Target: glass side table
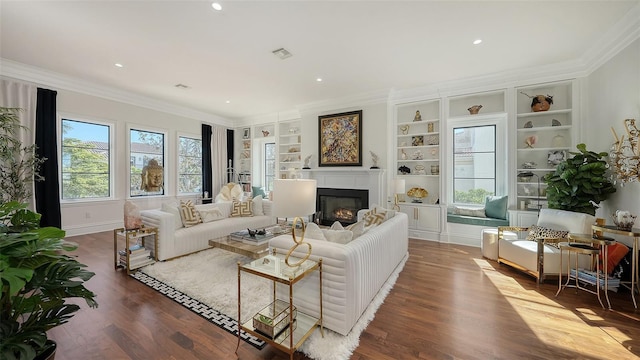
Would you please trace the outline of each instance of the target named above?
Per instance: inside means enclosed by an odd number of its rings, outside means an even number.
[[[307,260],[297,267],[289,267],[284,263],[285,254],[278,254],[274,253],[246,264],[238,263],[238,342],[236,350],[236,356],[241,340],[241,332],[244,331],[289,354],[291,360],[293,360],[293,354],[312,333],[318,326],[324,338],[322,318],[323,314],[322,299],[322,258],[317,261]],[[241,310],[241,276],[243,272],[252,274],[273,281],[273,302],[256,314],[246,322],[242,323]],[[319,318],[308,315],[297,310],[293,303],[293,290],[294,284],[308,276],[315,271],[319,271],[319,295],[320,301]],[[282,284],[289,287],[289,298],[287,302],[276,298],[276,284]],[[290,262],[294,263],[301,260],[290,256]]]
[[[640,292],[640,288],[638,272],[638,249],[640,245],[640,228],[633,228],[630,230],[624,230],[618,229],[618,227],[614,225],[592,225],[592,231],[599,231],[606,233],[624,236],[631,237],[633,242],[632,249],[632,266],[630,290],[634,306],[637,310],[637,302],[635,296],[636,291]]]

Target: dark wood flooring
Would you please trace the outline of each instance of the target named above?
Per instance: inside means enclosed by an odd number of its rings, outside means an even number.
[[[610,294],[613,310],[602,310],[595,295],[568,289],[555,299],[557,284],[554,280],[538,286],[534,279],[508,267],[482,258],[478,248],[415,240],[410,240],[410,256],[396,284],[361,337],[352,359],[635,359],[640,358],[640,311],[634,309],[628,289]],[[86,286],[98,294],[99,309],[90,309],[85,305],[69,323],[51,330],[49,335],[59,343],[56,360],[97,359],[235,359],[236,338],[169,299],[126,275],[123,270],[113,270],[112,232],[68,238],[81,245],[75,254],[97,274]],[[239,359],[289,359],[287,355],[269,346],[260,351],[243,342],[239,350]],[[295,359],[307,359],[300,353],[295,353]]]

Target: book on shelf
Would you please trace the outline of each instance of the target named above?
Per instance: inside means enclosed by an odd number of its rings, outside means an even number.
[[[130,258],[136,257],[149,256],[150,256],[151,251],[147,249],[143,248],[140,249],[132,252],[131,250],[129,253]],[[119,250],[119,255],[124,256],[126,256],[126,254],[125,250]]]
[[[131,270],[135,269],[151,264],[155,262],[155,260],[151,258],[146,258],[134,262],[130,262],[129,265],[129,269]],[[126,261],[125,261],[121,263],[123,264],[122,265],[126,267]]]

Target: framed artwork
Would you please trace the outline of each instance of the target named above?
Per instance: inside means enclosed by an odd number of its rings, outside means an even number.
[[[319,116],[319,166],[362,166],[362,110],[329,115]]]
[[[548,164],[555,166],[556,166],[566,159],[566,152],[562,150],[554,150],[548,152]]]
[[[244,128],[243,131],[243,139],[249,139],[250,137],[250,128]]]

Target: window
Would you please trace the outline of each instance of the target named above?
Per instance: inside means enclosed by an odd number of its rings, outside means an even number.
[[[61,124],[61,200],[69,200],[107,198],[111,196],[110,178],[111,164],[110,158],[111,144],[111,125],[75,120],[63,118]]]
[[[189,137],[179,136],[178,163],[179,170],[178,177],[178,193],[202,193],[202,141],[199,139]]]
[[[273,183],[275,178],[276,160],[276,152],[275,143],[265,143],[264,146],[264,191],[269,192],[273,190]]]
[[[483,126],[457,127],[453,129],[453,139],[454,143],[453,160],[453,196],[454,203],[484,204],[486,195],[496,195],[496,125],[486,125]]]
[[[164,195],[164,164],[165,134],[163,133],[133,129],[130,129],[130,158],[132,161],[130,172],[130,196]]]

